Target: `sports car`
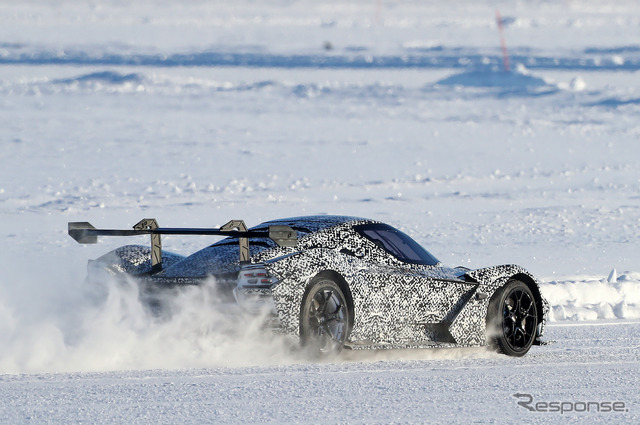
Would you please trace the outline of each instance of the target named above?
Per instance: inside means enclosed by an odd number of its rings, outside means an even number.
[[[339,216],[305,216],[267,221],[248,230],[242,220],[233,220],[219,228],[161,228],[154,219],[143,219],[131,230],[97,229],[87,222],[69,222],[69,234],[80,243],[96,243],[98,236],[120,236],[151,235],[151,246],[125,245],[89,262],[89,274],[107,271],[114,275],[129,276],[142,283],[146,294],[187,285],[198,285],[213,278],[221,296],[249,315],[264,314],[269,325],[281,332],[298,338],[304,348],[316,356],[333,356],[344,348],[359,349],[488,346],[502,353],[513,356],[524,356],[532,345],[540,345],[549,307],[534,276],[517,265],[503,265],[471,270],[463,267],[447,267],[409,236],[388,224],[368,219]],[[164,235],[206,235],[227,237],[186,257],[162,250],[160,236]]]

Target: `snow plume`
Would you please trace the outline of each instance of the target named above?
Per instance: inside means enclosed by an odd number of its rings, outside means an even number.
[[[95,291],[70,291],[68,296],[63,296],[51,301],[49,307],[35,314],[22,314],[19,300],[13,300],[14,306],[7,305],[0,292],[0,373],[91,371],[263,365],[294,361],[297,355],[289,339],[276,335],[262,328],[262,318],[258,317],[230,320],[217,294],[215,282],[211,280],[200,286],[190,286],[173,292],[163,300],[165,308],[159,314],[140,301],[138,284],[130,280],[108,282],[103,293],[99,297]],[[58,289],[62,291],[77,290],[60,285]],[[39,300],[31,298],[30,302],[38,304]]]

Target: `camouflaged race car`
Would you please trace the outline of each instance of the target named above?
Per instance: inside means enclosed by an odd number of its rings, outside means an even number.
[[[184,285],[197,285],[213,277],[222,295],[249,314],[266,313],[271,324],[280,331],[297,337],[310,352],[321,356],[337,353],[344,348],[357,349],[490,346],[507,355],[522,356],[535,344],[540,344],[549,307],[532,275],[517,265],[504,265],[472,270],[460,267],[448,268],[407,235],[387,224],[367,219],[337,216],[310,216],[275,220],[247,229],[243,221],[234,220],[219,228],[160,228],[154,219],[143,219],[131,230],[97,229],[87,222],[69,222],[69,234],[80,243],[96,243],[98,236],[118,236],[151,235],[151,246],[125,245],[89,263],[89,271],[104,270],[133,277],[147,287],[159,290]],[[162,250],[160,237],[164,235],[210,235],[227,237],[187,257]]]

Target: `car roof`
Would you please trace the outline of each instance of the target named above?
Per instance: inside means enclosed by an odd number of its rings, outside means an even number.
[[[376,222],[373,220],[349,216],[327,215],[315,215],[313,216],[302,216],[278,219],[267,221],[256,226],[251,230],[255,230],[268,227],[270,225],[287,225],[298,231],[305,233],[311,233],[339,225],[352,222],[363,223],[371,223]]]

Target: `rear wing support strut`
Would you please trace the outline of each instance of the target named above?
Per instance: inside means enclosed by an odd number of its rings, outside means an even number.
[[[247,233],[247,228],[243,220],[231,220],[220,228],[220,230],[225,231],[230,231],[235,229],[239,232]],[[239,237],[239,248],[240,262],[249,262],[249,241],[247,237]]]
[[[149,218],[140,221],[131,229],[98,229],[87,222],[68,222],[68,234],[80,244],[96,244],[99,236],[133,236],[151,234],[151,264],[153,269],[157,270],[162,268],[162,250],[161,235],[205,235],[237,237],[239,242],[239,256],[240,262],[249,262],[249,238],[270,238],[280,246],[295,246],[297,242],[297,234],[289,225],[270,225],[267,231],[249,231],[243,220],[232,220],[219,228],[161,228],[155,219]]]

